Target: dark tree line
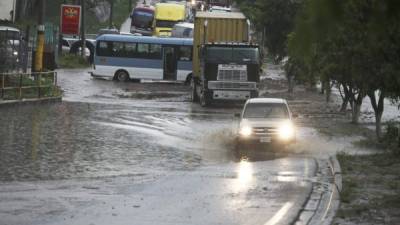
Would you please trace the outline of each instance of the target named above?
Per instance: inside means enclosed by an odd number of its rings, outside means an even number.
[[[243,10],[253,21],[257,21],[259,31],[266,29],[268,33],[265,44],[271,54],[278,60],[288,56],[288,60],[285,68],[289,77],[305,81],[311,84],[320,81],[329,100],[331,85],[336,86],[340,91],[343,101],[341,110],[345,110],[349,104],[352,110],[352,122],[358,123],[361,108],[364,98],[368,97],[375,112],[376,132],[378,139],[382,138],[381,120],[384,108],[384,99],[390,99],[394,101],[399,100],[400,92],[400,2],[395,0],[289,0],[237,0]]]

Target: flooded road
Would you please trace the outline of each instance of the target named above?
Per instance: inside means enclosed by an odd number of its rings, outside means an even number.
[[[265,151],[255,156],[242,157],[234,154],[234,133],[238,123],[233,113],[241,111],[240,105],[204,108],[189,102],[189,88],[181,84],[149,83],[122,83],[93,79],[84,70],[59,71],[59,84],[65,90],[63,102],[19,105],[0,107],[0,136],[0,224],[214,224],[291,224],[302,208],[311,190],[317,167],[315,159],[307,155]]]
[[[130,83],[126,84],[100,80],[92,80],[86,73],[79,73],[78,79],[71,77],[77,73],[60,75],[60,83],[66,90],[64,101],[60,103],[46,104],[20,105],[2,108],[0,122],[2,126],[0,146],[0,181],[22,180],[61,179],[75,177],[92,177],[122,175],[141,173],[141,168],[147,167],[153,170],[190,169],[205,164],[232,161],[231,146],[235,124],[233,113],[241,108],[233,108],[229,110],[218,109],[211,111],[181,100],[187,98],[186,87],[181,84],[147,84],[148,87],[158,86],[164,88],[164,93],[169,94],[167,89],[176,86],[184,91],[166,98],[162,96],[154,100],[127,97],[122,99],[120,95],[144,94],[153,90],[146,89],[126,91],[142,84]]]

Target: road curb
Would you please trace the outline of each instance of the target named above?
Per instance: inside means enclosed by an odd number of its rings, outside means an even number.
[[[342,174],[341,167],[338,160],[337,159],[336,155],[335,155],[329,158],[331,165],[332,173],[334,177],[334,181],[337,188],[339,192],[339,194],[342,190]]]
[[[62,96],[57,97],[39,98],[29,99],[11,100],[6,100],[0,101],[0,107],[4,107],[12,105],[27,104],[46,103],[57,102],[61,102],[62,100]]]
[[[318,174],[320,174],[316,181],[314,181],[311,193],[307,201],[297,219],[293,224],[298,225],[329,225],[331,224],[336,213],[339,208],[340,202],[340,193],[342,189],[342,183],[341,168],[336,156],[332,156],[328,159],[324,160],[318,160],[318,164],[319,168]]]

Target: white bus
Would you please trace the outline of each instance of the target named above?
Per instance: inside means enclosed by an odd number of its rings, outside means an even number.
[[[96,47],[94,61],[94,68],[92,76],[114,79],[120,81],[126,81],[130,79],[172,80],[183,81],[190,81],[192,70],[192,58],[193,40],[182,38],[167,38],[127,35],[107,34],[99,36],[96,40]]]

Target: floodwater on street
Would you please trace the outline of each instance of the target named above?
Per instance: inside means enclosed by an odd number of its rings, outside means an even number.
[[[135,217],[136,224],[289,224],[293,222],[306,201],[315,180],[316,160],[312,156],[295,152],[263,151],[253,155],[237,155],[234,150],[234,137],[238,121],[233,114],[241,111],[241,105],[232,105],[203,108],[189,101],[189,87],[182,84],[168,83],[123,83],[90,78],[86,70],[60,70],[58,82],[64,91],[63,102],[17,105],[0,107],[0,137],[0,224],[127,224]],[[298,135],[311,136],[314,131],[309,128],[301,128]],[[304,144],[305,150],[310,145]]]

